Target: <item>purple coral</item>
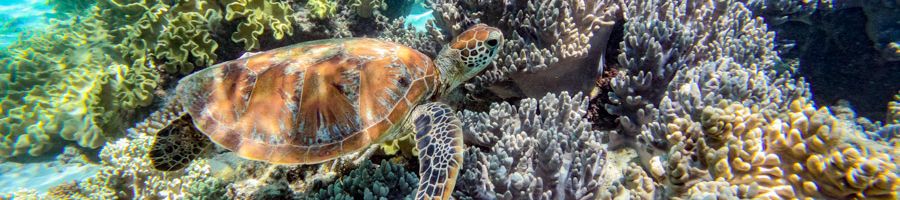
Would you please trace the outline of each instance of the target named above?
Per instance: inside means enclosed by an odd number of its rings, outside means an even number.
[[[470,148],[467,152],[465,163],[459,183],[460,187],[455,194],[459,199],[476,199],[494,197],[501,199],[586,199],[595,198],[595,193],[600,185],[600,171],[605,163],[605,147],[599,143],[604,136],[601,132],[592,130],[589,122],[583,117],[586,113],[588,101],[581,93],[571,96],[566,92],[559,94],[548,94],[539,101],[533,98],[523,99],[517,107],[505,102],[492,104],[489,112],[485,113],[466,111],[460,112],[464,126],[469,128],[463,131],[472,142],[484,148]]]

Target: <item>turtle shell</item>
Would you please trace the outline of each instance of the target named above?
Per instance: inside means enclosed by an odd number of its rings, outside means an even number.
[[[373,39],[357,38],[353,39],[336,39],[307,42],[268,51],[245,58],[221,63],[190,75],[180,81],[177,91],[181,95],[181,102],[191,116],[196,127],[214,142],[249,159],[278,163],[319,163],[349,152],[356,151],[374,142],[382,141],[395,130],[394,125],[402,124],[416,106],[431,97],[438,86],[438,71],[430,58],[414,49],[397,44]]]

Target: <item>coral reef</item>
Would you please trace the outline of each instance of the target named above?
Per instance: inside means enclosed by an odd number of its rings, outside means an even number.
[[[475,78],[475,82],[467,87],[470,91],[487,87],[500,97],[540,97],[549,92],[571,91],[588,93],[593,85],[591,81],[602,72],[602,64],[598,55],[602,55],[613,27],[618,6],[614,1],[595,1],[573,0],[555,1],[547,0],[509,1],[481,0],[466,1],[434,0],[428,2],[434,11],[435,24],[444,31],[448,38],[452,38],[473,24],[484,23],[500,29],[504,32],[506,40],[502,47],[498,60],[482,74]]]
[[[232,21],[240,19],[242,22],[237,26],[237,30],[232,34],[231,39],[237,42],[244,43],[246,50],[253,50],[259,48],[258,38],[268,30],[276,40],[280,40],[286,35],[292,35],[293,31],[291,18],[289,18],[293,11],[289,4],[285,2],[279,2],[271,0],[235,0],[226,6],[227,10],[225,19]]]
[[[697,123],[688,119],[671,125],[670,142],[684,144],[676,146],[693,146],[694,152],[702,160],[694,161],[706,166],[713,179],[727,182],[739,192],[741,198],[840,198],[895,199],[900,186],[896,183],[898,174],[897,161],[892,159],[897,153],[884,143],[862,139],[862,133],[831,115],[827,108],[817,109],[803,100],[796,100],[790,106],[790,112],[768,118],[758,107],[749,107],[724,101],[717,106],[705,107],[698,128],[691,128],[683,124]],[[681,168],[689,168],[693,165],[677,165]]]
[[[891,1],[868,0],[856,1],[837,1],[825,0],[809,1],[760,0],[748,2],[748,6],[755,15],[764,17],[771,31],[776,32],[775,44],[780,56],[787,62],[796,63],[797,76],[803,76],[809,83],[816,102],[820,105],[834,106],[841,100],[847,100],[856,106],[856,111],[859,115],[873,119],[883,119],[884,100],[891,96],[893,91],[900,89],[900,85],[892,84],[900,75],[900,62],[891,56],[897,49],[891,49],[891,40],[897,41],[899,30],[896,22],[900,19],[897,4]]]
[[[509,199],[586,199],[593,198],[600,185],[600,170],[606,161],[604,146],[599,143],[604,136],[601,132],[592,130],[589,122],[583,118],[586,113],[588,100],[582,94],[570,95],[566,92],[559,94],[548,94],[539,100],[530,98],[523,99],[517,107],[505,102],[492,104],[489,112],[480,112],[464,111],[460,112],[465,129],[466,141],[480,147],[468,149],[455,196],[461,199],[481,199],[486,198]]]
[[[418,180],[416,173],[407,171],[404,167],[384,160],[376,168],[368,159],[348,174],[343,176],[340,180],[317,190],[313,189],[305,198],[314,199],[370,199],[374,200],[401,199],[414,199]]]
[[[779,112],[793,99],[806,98],[808,94],[805,83],[791,78],[789,73],[774,70],[780,62],[773,48],[774,34],[766,30],[765,25],[760,18],[753,18],[749,11],[742,3],[733,1],[713,2],[643,1],[637,1],[624,8],[626,24],[623,41],[620,45],[623,52],[618,59],[623,68],[611,82],[612,89],[609,93],[610,102],[604,106],[608,112],[618,116],[619,128],[612,135],[625,140],[636,139],[643,145],[657,146],[667,150],[664,122],[679,114],[697,116],[704,105],[713,105],[722,99],[736,100],[746,105],[753,104]],[[657,15],[653,8],[664,8],[666,15]]]
[[[888,104],[887,114],[886,121],[887,124],[900,124],[900,92],[898,92],[898,94],[893,97],[893,101],[890,101]]]
[[[55,21],[46,32],[33,31],[0,53],[0,86],[4,87],[0,123],[0,159],[26,155],[37,156],[63,146],[61,140],[94,149],[106,144],[99,156],[103,168],[95,177],[50,189],[45,198],[86,199],[411,199],[418,179],[412,137],[387,142],[363,152],[316,165],[279,165],[244,160],[220,148],[180,171],[164,172],[153,170],[146,156],[154,134],[183,107],[166,105],[127,133],[129,137],[112,141],[133,119],[135,110],[154,105],[178,77],[217,62],[236,58],[247,51],[266,50],[308,40],[347,37],[373,37],[405,44],[433,57],[446,41],[474,23],[485,23],[503,29],[506,38],[499,61],[447,100],[464,109],[456,113],[462,120],[467,148],[453,198],[462,199],[898,199],[900,99],[893,74],[897,24],[897,4],[887,1],[833,1],[731,0],[702,1],[660,0],[516,0],[428,0],[436,19],[421,31],[404,25],[404,11],[417,0],[320,0],[298,1],[252,0],[180,0],[176,1],[102,0],[88,7],[85,1],[57,1],[59,12],[77,17]],[[869,74],[879,93],[895,94],[881,122],[857,116],[851,104],[883,112],[883,104],[864,104],[853,96],[828,94],[817,90],[854,91],[841,80],[815,82],[823,78],[849,75]],[[76,163],[87,161],[69,146],[59,160]],[[866,51],[856,60],[836,62],[849,56],[821,56],[857,50]],[[42,198],[33,190],[1,195],[0,198]],[[836,68],[808,57],[815,55],[838,63],[867,62]],[[803,41],[789,29],[797,27],[816,33]],[[818,95],[814,105],[810,89]]]
[[[1,62],[9,68],[1,73],[6,95],[1,104],[3,114],[2,124],[4,137],[0,142],[0,157],[9,157],[27,154],[36,156],[57,147],[59,138],[77,142],[81,147],[97,148],[106,142],[112,131],[122,129],[128,119],[121,116],[133,109],[148,105],[154,97],[150,94],[157,85],[157,75],[152,69],[141,66],[130,67],[122,60],[113,56],[112,44],[104,40],[108,35],[98,28],[102,22],[90,18],[77,22],[71,20],[54,22],[48,32],[37,32],[22,36],[9,50],[10,57],[3,58]]]
[[[310,11],[312,18],[319,19],[325,19],[332,16],[336,14],[337,10],[337,2],[329,0],[308,0],[306,6],[306,8]]]
[[[95,2],[91,0],[47,0],[47,4],[53,8],[57,15],[62,15],[62,17],[69,17],[77,15],[90,9]]]
[[[77,183],[73,189],[68,190],[66,199],[180,199],[192,197],[190,191],[205,191],[201,189],[194,189],[210,178],[210,167],[205,160],[194,162],[185,169],[172,172],[164,172],[153,169],[149,160],[145,155],[149,152],[152,140],[152,136],[141,135],[134,139],[124,138],[106,145],[100,153],[103,167],[97,175]]]

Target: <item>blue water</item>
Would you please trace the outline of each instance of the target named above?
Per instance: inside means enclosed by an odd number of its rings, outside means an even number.
[[[24,31],[38,29],[48,26],[49,20],[53,17],[55,13],[51,7],[46,2],[46,0],[4,0],[0,2],[0,46],[4,47],[15,41],[18,36]]]
[[[415,27],[417,31],[425,31],[425,26],[429,20],[434,19],[432,13],[433,11],[424,7],[420,4],[416,4],[412,9],[409,15],[404,18],[406,18],[405,25]]]

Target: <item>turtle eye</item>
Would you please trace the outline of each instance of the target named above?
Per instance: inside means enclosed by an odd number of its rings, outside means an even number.
[[[487,44],[490,46],[496,46],[498,44],[498,40],[494,39],[491,39],[487,41]]]

